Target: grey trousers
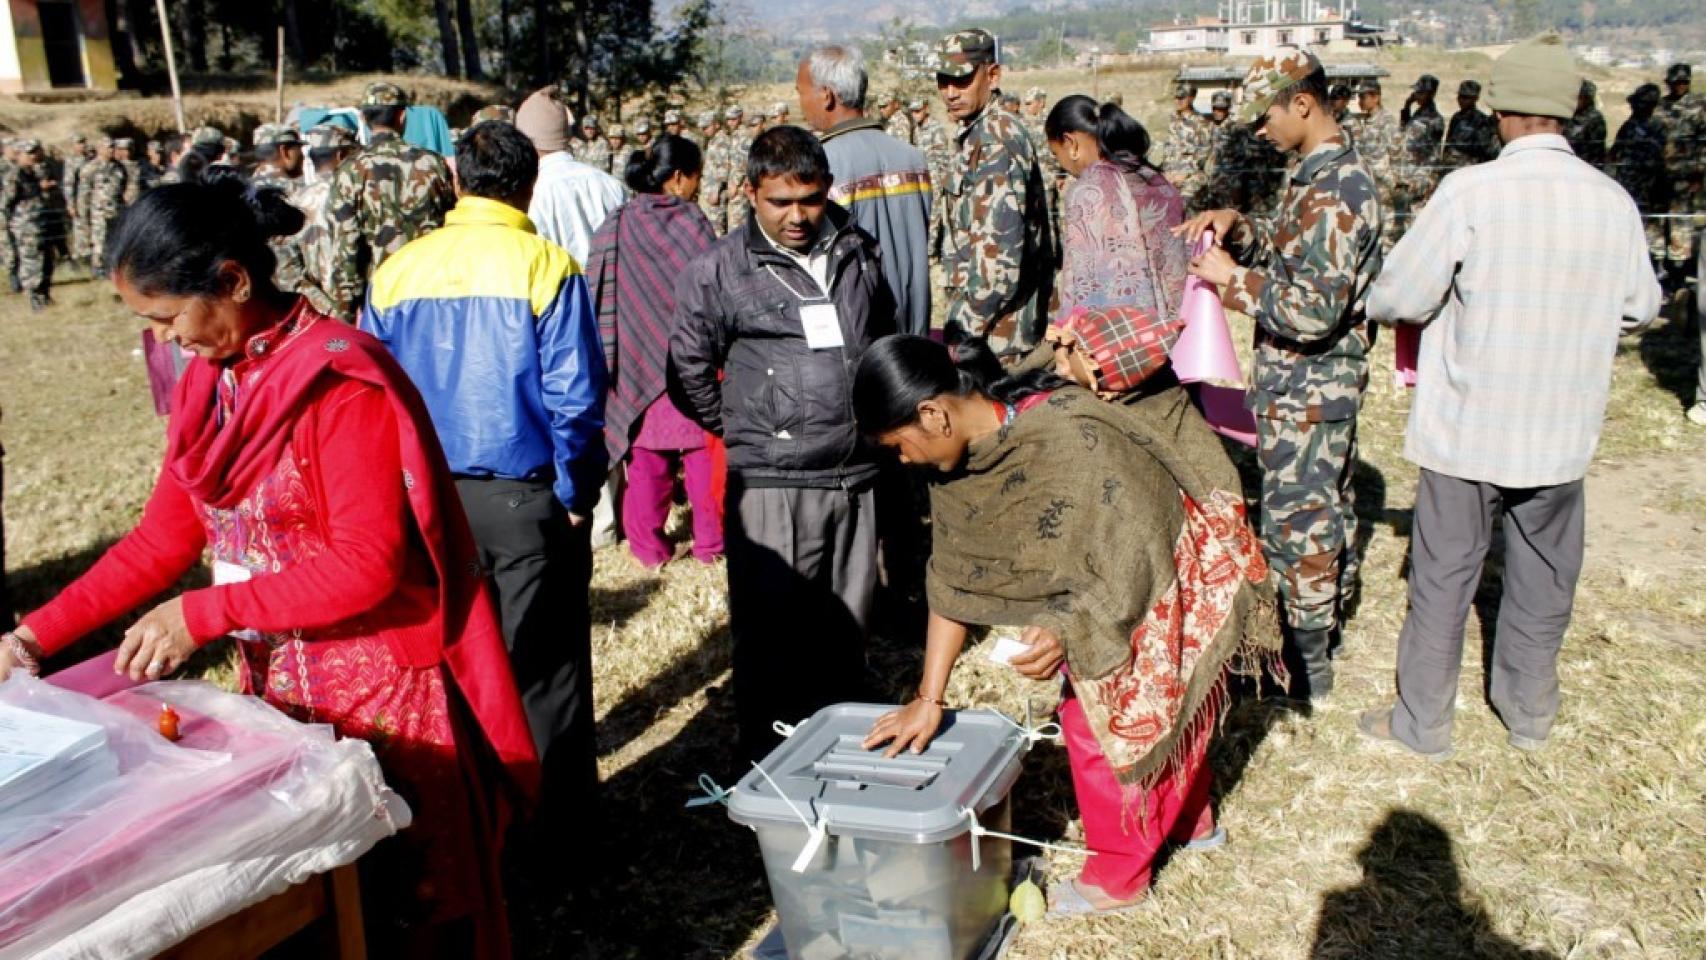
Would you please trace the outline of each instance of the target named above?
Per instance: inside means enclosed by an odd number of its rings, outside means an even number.
[[[1544,740],[1560,706],[1556,662],[1570,617],[1584,550],[1584,486],[1581,480],[1553,487],[1513,489],[1451,477],[1423,469],[1418,487],[1411,546],[1410,607],[1397,647],[1397,698],[1391,725],[1395,736],[1419,752],[1439,752],[1450,746],[1466,619],[1480,580],[1496,514],[1502,511],[1505,545],[1503,591],[1491,660],[1490,699],[1502,722],[1515,734]]]
[[[866,698],[865,641],[878,568],[874,492],[790,487],[747,487],[731,474],[726,494],[725,536],[731,631],[733,638],[732,671],[741,752],[748,760],[761,761],[782,739],[771,728],[776,720],[795,725],[826,705]]]

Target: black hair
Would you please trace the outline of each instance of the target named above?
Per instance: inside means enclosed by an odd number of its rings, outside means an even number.
[[[211,296],[223,293],[219,268],[228,261],[242,265],[260,297],[278,298],[272,279],[276,263],[268,238],[293,235],[304,226],[305,215],[286,199],[284,191],[275,187],[257,187],[233,168],[215,167],[204,171],[197,180],[160,186],[146,192],[119,215],[105,246],[105,263],[145,293],[175,296]]]
[[[681,136],[666,134],[656,138],[646,149],[634,151],[630,156],[624,174],[624,183],[637,193],[657,194],[676,172],[690,176],[703,170],[703,156],[697,145]]]
[[[1146,129],[1119,106],[1112,103],[1099,104],[1087,95],[1071,95],[1057,102],[1045,119],[1044,128],[1047,140],[1059,142],[1069,132],[1095,135],[1102,155],[1107,159],[1129,170],[1155,169],[1146,159],[1151,142]]]
[[[1291,97],[1301,93],[1309,96],[1318,104],[1324,107],[1330,106],[1329,82],[1324,68],[1316,70],[1287,90],[1281,92],[1281,98],[1288,106]]]
[[[456,143],[456,164],[459,183],[463,193],[494,200],[507,201],[518,197],[533,186],[538,174],[538,153],[531,140],[513,125],[502,121],[484,121],[466,130]]]
[[[767,130],[755,139],[746,161],[746,180],[755,190],[765,178],[791,176],[802,183],[819,183],[828,185],[833,181],[827,157],[817,137],[800,126],[784,125]]]
[[[315,169],[320,170],[330,165],[336,158],[341,148],[331,147],[324,148],[314,147],[307,151],[308,158]]]
[[[177,165],[180,182],[198,182],[209,169],[216,164],[226,151],[223,144],[205,144],[193,144],[180,158]]]
[[[379,126],[394,130],[401,130],[406,109],[399,105],[365,105],[359,108],[361,115],[368,128]]]
[[[864,354],[856,372],[852,392],[852,403],[858,431],[872,438],[918,422],[918,405],[937,396],[950,395],[965,397],[981,394],[1005,403],[1016,403],[1028,397],[1072,384],[1048,370],[1036,370],[1009,377],[985,340],[971,337],[950,347],[927,337],[899,334],[878,339]]]
[[[258,144],[254,148],[254,155],[257,161],[269,161],[275,158],[279,154],[280,150],[278,145],[273,143]]]

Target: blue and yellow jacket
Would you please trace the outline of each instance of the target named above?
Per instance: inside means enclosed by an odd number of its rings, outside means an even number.
[[[520,479],[553,479],[556,496],[570,512],[588,516],[596,503],[606,474],[607,458],[602,435],[607,374],[595,316],[580,266],[568,252],[537,235],[525,213],[499,201],[464,196],[447,216],[443,227],[411,242],[387,259],[373,276],[359,325],[385,343],[421,392],[454,474]]]

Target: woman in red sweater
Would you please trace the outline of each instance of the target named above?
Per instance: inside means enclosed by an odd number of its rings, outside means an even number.
[[[124,634],[115,668],[139,681],[169,675],[200,645],[227,635],[237,638],[243,688],[305,722],[330,723],[340,734],[370,740],[392,786],[414,810],[414,825],[364,861],[369,910],[380,944],[414,955],[507,956],[507,936],[495,859],[507,809],[531,795],[538,770],[532,742],[462,510],[428,416],[412,385],[377,340],[325,317],[274,287],[268,237],[293,234],[303,219],[275,190],[252,190],[236,174],[216,174],[204,182],[169,185],[147,193],[120,218],[106,250],[115,284],[126,305],[151,323],[157,339],[179,343],[196,354],[176,388],[165,463],[138,527],[110,549],[92,569],[0,641],[0,679],[160,595],[211,550],[215,583],[156,605]]]

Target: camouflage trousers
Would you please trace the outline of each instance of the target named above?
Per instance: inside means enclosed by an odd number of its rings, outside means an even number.
[[[739,184],[734,185],[729,188],[726,205],[726,232],[730,232],[745,225],[749,217],[750,205],[743,188],[744,180]]]
[[[1669,216],[1644,220],[1651,255],[1655,262],[1678,271],[1687,270],[1693,263],[1696,244],[1706,226],[1706,193],[1678,194],[1672,200],[1668,210]]]
[[[4,263],[5,279],[12,283],[18,282],[18,259],[16,247],[12,240],[10,227],[3,218],[0,218],[0,263]]]
[[[86,254],[92,270],[101,271],[105,270],[104,261],[107,235],[117,216],[117,210],[109,214],[92,214],[87,229],[87,243]]]
[[[1262,471],[1260,531],[1267,560],[1275,573],[1287,624],[1295,630],[1329,629],[1339,624],[1341,606],[1355,591],[1359,563],[1355,549],[1356,522],[1352,481],[1356,456],[1356,420],[1306,422],[1258,417],[1258,458]]]
[[[698,203],[701,210],[709,221],[715,235],[720,237],[727,232],[724,206],[720,204],[711,204],[706,200],[704,194],[701,194]]]
[[[16,274],[23,292],[45,296],[49,293],[54,265],[54,251],[50,236],[38,228],[12,226],[10,233],[11,246],[16,250]]]

